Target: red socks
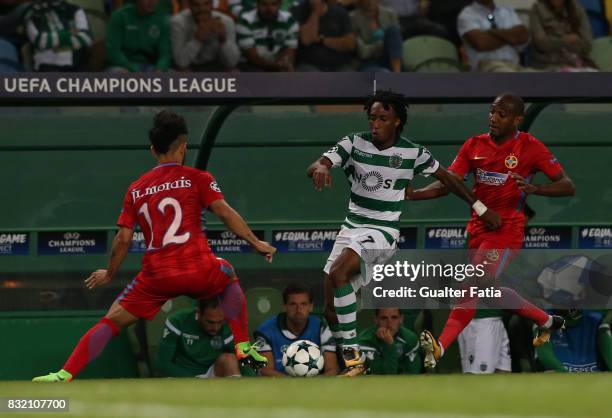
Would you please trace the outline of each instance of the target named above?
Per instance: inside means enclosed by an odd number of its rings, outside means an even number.
[[[446,350],[456,339],[461,332],[471,321],[475,315],[476,311],[475,303],[478,300],[476,299],[473,306],[460,305],[454,308],[451,312],[442,331],[438,340],[444,350]]]
[[[69,372],[74,377],[90,362],[96,358],[103,350],[112,337],[117,336],[121,330],[108,318],[104,317],[85,334],[81,338],[77,345],[63,367],[63,369]]]
[[[220,296],[220,304],[224,314],[224,316],[234,336],[234,344],[249,341],[248,330],[248,317],[246,305],[246,299],[238,281],[234,280],[228,285]]]

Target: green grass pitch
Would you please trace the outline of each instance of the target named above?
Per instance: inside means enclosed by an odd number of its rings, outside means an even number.
[[[7,417],[41,416],[70,417],[168,417],[321,418],[325,417],[342,418],[401,418],[450,418],[479,417],[520,418],[525,417],[612,417],[612,374],[558,374],[547,373],[477,376],[455,375],[430,375],[385,377],[288,379],[224,379],[208,380],[186,379],[147,379],[79,380],[66,384],[36,384],[28,382],[0,382],[0,397],[41,398],[67,398],[70,403],[70,413],[37,413],[2,414]]]

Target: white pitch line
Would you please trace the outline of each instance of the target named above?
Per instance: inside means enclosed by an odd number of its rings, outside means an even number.
[[[331,415],[335,418],[386,418],[528,418],[556,418],[549,416],[487,414],[489,415],[465,415],[423,412],[400,412],[362,409],[330,410],[299,408],[275,408],[255,407],[251,408],[243,407],[212,407],[195,405],[191,406],[180,405],[129,402],[95,402],[71,401],[69,407],[71,416],[76,414],[88,417],[173,418],[207,417],[224,418],[234,418],[238,416],[246,416],[254,418],[327,418]]]

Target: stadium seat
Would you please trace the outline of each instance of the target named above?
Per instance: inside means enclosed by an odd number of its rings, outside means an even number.
[[[591,53],[591,57],[595,63],[601,71],[612,71],[612,36],[608,36],[600,38],[594,40],[592,49]]]
[[[415,72],[460,72],[465,70],[459,59],[456,47],[449,41],[438,37],[428,36],[418,36],[405,40],[402,48],[402,64],[408,71]]]
[[[592,29],[593,38],[600,38],[609,35],[609,24],[606,17],[602,0],[579,0],[579,2],[585,10],[588,16]]]
[[[253,336],[253,333],[262,322],[277,314],[282,311],[283,301],[281,291],[275,288],[263,287],[249,288],[245,293],[249,320],[249,335]]]

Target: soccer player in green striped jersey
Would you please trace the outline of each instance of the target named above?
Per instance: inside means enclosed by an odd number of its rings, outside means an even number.
[[[425,147],[415,144],[400,135],[408,117],[406,99],[403,95],[387,91],[380,91],[366,100],[365,107],[371,131],[347,135],[308,167],[307,173],[318,191],[331,186],[331,168],[338,167],[343,169],[351,185],[349,210],[325,267],[325,315],[336,340],[342,347],[342,352],[346,367],[345,376],[356,376],[363,373],[365,360],[359,349],[356,326],[356,313],[357,309],[356,292],[369,281],[360,275],[360,264],[362,257],[366,263],[383,263],[391,257],[396,249],[399,236],[399,221],[405,196],[405,190],[416,173],[425,176],[432,175],[447,186],[449,190],[467,202],[479,211],[481,219],[492,228],[500,227],[499,215],[485,207],[461,181],[447,172]],[[365,258],[364,250],[379,250],[375,260]]]

